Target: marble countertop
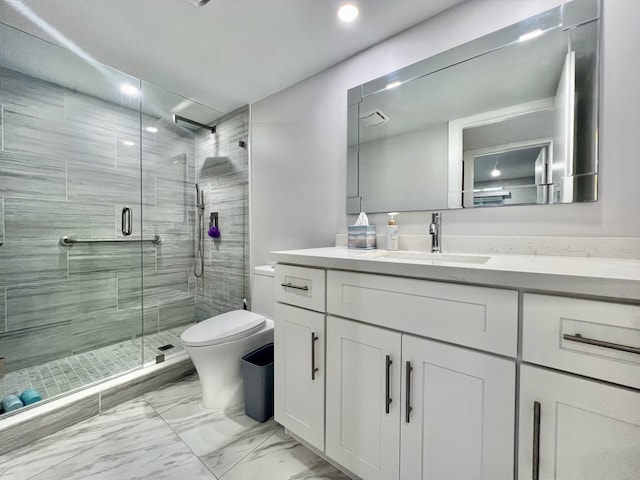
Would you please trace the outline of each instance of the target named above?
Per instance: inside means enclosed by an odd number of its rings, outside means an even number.
[[[466,262],[463,253],[460,261],[427,260],[385,257],[385,250],[359,250],[340,247],[306,249],[271,252],[271,259],[276,262],[322,268],[348,270],[370,273],[402,276],[452,282],[466,283],[545,292],[566,293],[640,301],[640,260],[529,255],[476,255],[476,257],[489,257],[485,263]],[[456,254],[444,253],[442,259],[455,258]]]

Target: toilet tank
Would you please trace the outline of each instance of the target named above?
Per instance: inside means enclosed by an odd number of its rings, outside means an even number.
[[[262,315],[270,319],[274,319],[275,299],[274,274],[275,271],[273,265],[263,265],[254,267],[253,284],[253,289],[251,299],[251,311]]]

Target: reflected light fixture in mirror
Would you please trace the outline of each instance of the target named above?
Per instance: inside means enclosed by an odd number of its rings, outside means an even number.
[[[351,3],[348,3],[341,6],[338,10],[337,14],[339,19],[343,22],[348,23],[354,21],[358,17],[359,11],[357,6]]]
[[[138,88],[131,84],[124,84],[120,86],[120,91],[125,94],[130,96],[134,96],[139,94],[139,92]]]
[[[498,156],[498,161],[497,159],[493,169],[490,173],[491,176],[493,177],[497,177],[501,175],[501,171],[496,167],[498,167],[499,157],[499,153]]]
[[[544,33],[542,29],[537,29],[535,30],[530,32],[526,34],[524,34],[520,36],[518,41],[521,42],[527,41],[537,37],[543,34]]]

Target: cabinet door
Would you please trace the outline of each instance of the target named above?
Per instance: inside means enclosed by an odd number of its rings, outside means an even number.
[[[328,456],[355,474],[366,480],[397,480],[399,473],[399,447],[401,334],[376,327],[329,316],[327,320],[327,365],[326,452]]]
[[[324,384],[325,380],[324,363],[325,328],[325,315],[310,311],[277,303],[275,311],[274,350],[274,411],[275,420],[319,450],[324,451]]]
[[[514,478],[515,395],[515,362],[485,354],[410,336],[404,334],[402,345],[403,362],[402,389],[404,396],[402,404],[401,451],[401,478],[406,480],[429,479],[501,480]]]
[[[519,478],[538,480],[614,480],[638,480],[640,473],[640,393],[617,387],[525,365],[521,371],[519,454]]]

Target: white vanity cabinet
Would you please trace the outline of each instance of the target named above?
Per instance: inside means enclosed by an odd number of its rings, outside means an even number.
[[[515,395],[515,362],[505,359],[349,320],[328,316],[327,325],[326,455],[362,478],[374,480],[451,478],[505,480],[513,478]]]
[[[521,371],[518,478],[537,480],[637,480],[640,476],[640,393],[623,388],[547,370],[538,367],[523,365]]]
[[[327,274],[327,309],[328,313],[405,332],[511,357],[516,357],[517,345],[518,292],[511,290],[438,282],[394,276],[378,275],[344,271],[330,270]]]
[[[327,329],[326,455],[365,480],[456,478],[497,480],[513,478],[515,419],[515,361],[407,334],[406,330],[446,336],[452,341],[452,332],[467,330],[462,336],[463,341],[483,347],[516,352],[517,296],[515,292],[338,271],[328,271],[327,312],[353,317],[357,321],[328,316]],[[508,321],[515,326],[500,327],[500,323]],[[429,308],[415,308],[417,303]]]
[[[523,361],[566,372],[552,371],[533,365],[522,365],[520,378],[519,477],[533,480],[598,479],[634,480],[640,478],[640,392],[636,390],[640,385],[640,306],[574,298],[524,293],[523,298]]]
[[[274,325],[274,416],[277,421],[318,450],[324,451],[324,412],[325,378],[324,358],[325,350],[325,316],[324,312],[325,286],[325,270],[277,265],[275,274],[276,284],[276,301]],[[320,312],[310,310],[289,304],[318,308]]]
[[[515,428],[515,361],[403,334],[402,347],[402,385],[401,420],[400,479],[405,480],[450,479],[481,480],[502,480],[513,479],[514,436]]]
[[[498,256],[481,265],[403,262],[337,248],[276,252],[278,261],[315,267],[278,266],[279,303],[276,317],[276,419],[339,465],[362,480],[425,480],[429,479],[516,480],[640,480],[640,262],[593,259]],[[310,382],[311,333],[318,331],[315,345],[321,385]]]
[[[400,333],[373,326],[329,316],[327,320],[327,377],[326,412],[326,455],[363,479],[390,480],[399,478],[400,408],[401,337]]]

